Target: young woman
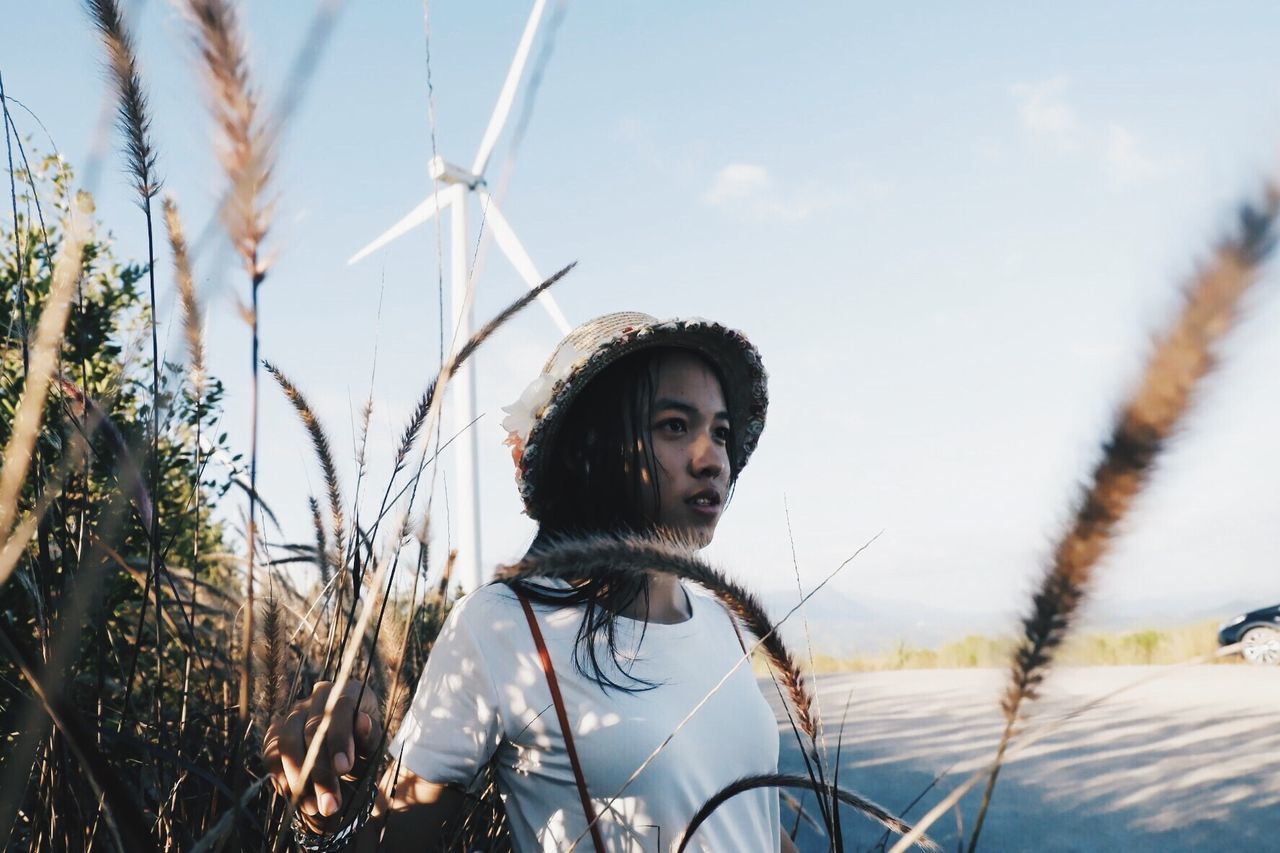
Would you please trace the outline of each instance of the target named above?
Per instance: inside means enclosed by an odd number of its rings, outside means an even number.
[[[709,595],[658,571],[635,571],[562,583],[537,579],[487,585],[458,601],[436,642],[409,712],[387,750],[388,765],[372,807],[342,819],[340,778],[359,778],[380,739],[376,699],[353,684],[344,690],[311,779],[300,778],[301,763],[330,693],[326,683],[269,729],[263,750],[278,791],[301,793],[298,840],[309,849],[439,850],[466,807],[466,791],[493,760],[517,852],[565,850],[652,851],[669,849],[705,800],[737,778],[777,770],[778,730],[773,715],[745,665],[716,687],[741,659],[744,646],[727,612]],[[505,420],[526,512],[540,524],[530,553],[536,555],[563,537],[665,531],[706,546],[763,428],[767,402],[766,377],[755,348],[741,334],[704,320],[659,322],[645,314],[623,313],[595,319],[569,334]],[[762,788],[728,800],[698,831],[689,849],[736,853],[795,849],[780,828],[776,793]]]

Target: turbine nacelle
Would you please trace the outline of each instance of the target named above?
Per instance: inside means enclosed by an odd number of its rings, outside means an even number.
[[[483,183],[483,177],[473,173],[445,160],[438,155],[431,158],[429,165],[429,173],[432,179],[441,183],[463,185],[469,190],[473,190]]]

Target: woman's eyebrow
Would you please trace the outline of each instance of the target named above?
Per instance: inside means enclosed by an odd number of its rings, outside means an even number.
[[[654,411],[672,409],[679,411],[687,415],[692,416],[700,414],[697,407],[689,403],[682,400],[671,398],[660,398],[654,401],[653,407]],[[720,419],[729,420],[729,415],[727,411],[723,410],[716,412],[713,416],[712,420],[718,420]]]

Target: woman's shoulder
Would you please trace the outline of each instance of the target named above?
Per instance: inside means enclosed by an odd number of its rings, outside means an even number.
[[[460,597],[452,607],[451,618],[461,622],[492,624],[496,621],[514,618],[524,619],[520,597],[512,586],[502,581],[491,581]],[[557,592],[568,589],[569,585],[558,580],[538,578],[535,585],[548,592]],[[536,611],[545,610],[535,595],[532,603]]]
[[[482,585],[476,589],[463,595],[454,603],[450,613],[451,618],[460,621],[471,621],[491,618],[496,615],[512,613],[519,609],[519,601],[513,589],[502,581],[493,581]]]
[[[440,635],[446,638],[453,638],[488,656],[495,654],[502,658],[517,650],[528,650],[532,642],[528,618],[516,589],[504,582],[494,580],[459,598],[453,606]],[[529,596],[532,613],[549,641],[569,630],[576,634],[580,611],[575,608],[544,604]],[[544,586],[539,578],[538,586]]]
[[[499,659],[505,656],[518,641],[516,628],[525,622],[518,599],[512,589],[503,583],[493,581],[459,597],[452,605],[438,636],[436,649],[432,653],[432,659],[440,657],[442,649],[447,649],[471,660],[487,659],[496,654]]]

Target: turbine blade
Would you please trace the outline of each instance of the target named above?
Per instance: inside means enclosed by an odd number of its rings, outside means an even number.
[[[546,4],[546,0],[536,0],[532,10],[496,104],[478,150],[471,173],[478,177],[482,176],[507,119]]]
[[[498,209],[491,195],[483,190],[478,190],[487,228],[492,234],[496,243],[531,289],[542,283],[544,279],[505,218]],[[567,336],[572,329],[550,291],[543,291],[537,298],[562,333]]]
[[[436,216],[454,200],[455,193],[447,189],[432,194],[389,229],[351,257],[347,263],[351,266],[419,225],[423,224]]]

